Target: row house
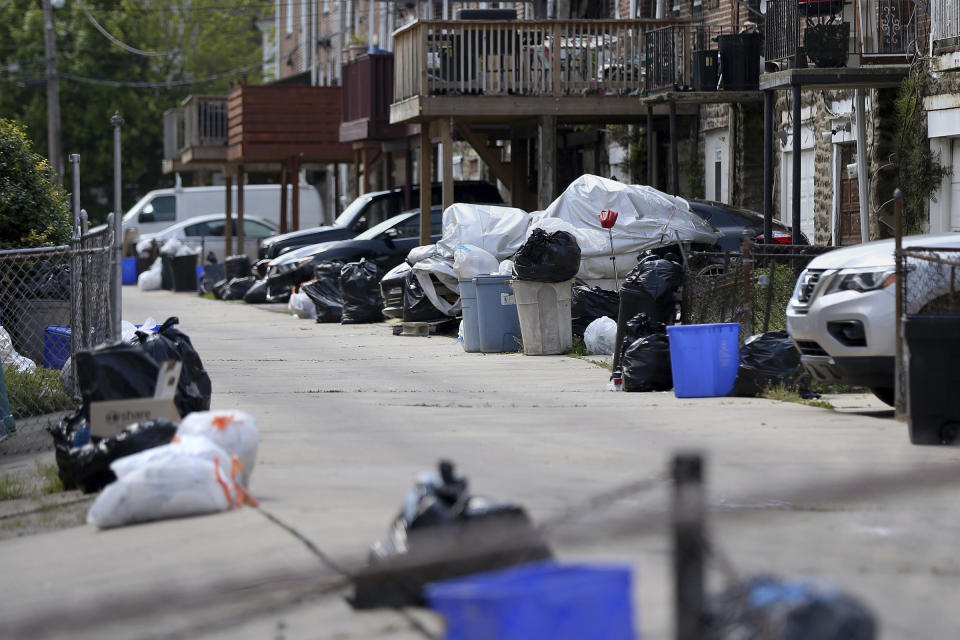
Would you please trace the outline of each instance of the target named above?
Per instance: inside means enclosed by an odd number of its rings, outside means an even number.
[[[931,0],[930,72],[928,94],[924,100],[930,149],[942,170],[940,184],[934,189],[929,202],[929,230],[933,232],[960,231],[960,4],[955,0]]]

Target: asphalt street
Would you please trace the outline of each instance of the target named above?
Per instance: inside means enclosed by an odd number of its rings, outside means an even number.
[[[124,318],[133,322],[176,315],[200,354],[213,382],[213,409],[244,409],[256,418],[262,439],[250,487],[263,507],[104,531],[85,526],[0,541],[0,637],[141,638],[417,638],[440,631],[443,623],[428,612],[353,612],[338,592],[326,593],[332,571],[304,541],[332,558],[362,559],[371,543],[382,537],[417,474],[447,457],[469,478],[473,492],[522,503],[537,522],[571,514],[571,523],[556,532],[555,549],[562,560],[625,563],[634,569],[636,622],[646,640],[672,637],[671,545],[668,528],[670,491],[663,478],[676,451],[704,452],[712,547],[709,585],[714,592],[728,579],[765,573],[791,578],[808,577],[856,595],[875,612],[884,639],[960,638],[960,614],[950,605],[960,584],[956,539],[960,524],[955,488],[960,469],[949,482],[918,484],[922,472],[958,468],[958,450],[909,445],[905,425],[869,395],[829,397],[836,410],[758,399],[676,399],[672,393],[606,393],[607,370],[580,358],[468,354],[449,337],[394,337],[388,325],[324,325],[247,305],[124,287]],[[603,509],[590,509],[592,495],[642,479],[653,486]],[[903,478],[885,485],[890,474]]]

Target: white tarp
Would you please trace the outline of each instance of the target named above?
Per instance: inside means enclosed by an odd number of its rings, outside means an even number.
[[[489,205],[456,203],[447,208],[443,213],[443,237],[437,244],[437,252],[443,257],[453,259],[456,249],[462,245],[471,245],[481,248],[495,256],[499,260],[510,258],[525,240],[531,217],[527,212],[516,208]]]
[[[613,243],[618,275],[623,276],[635,266],[637,256],[645,250],[681,242],[687,242],[711,245],[720,237],[720,233],[704,220],[691,212],[686,200],[666,194],[648,186],[627,184],[593,175],[586,174],[577,179],[544,211],[531,214],[532,221],[527,230],[527,235],[536,227],[549,232],[564,230],[573,234],[581,248],[581,267],[578,277],[585,279],[601,279],[614,277],[610,253],[610,233],[600,225],[599,212],[611,209],[618,212],[618,217],[612,229]]]

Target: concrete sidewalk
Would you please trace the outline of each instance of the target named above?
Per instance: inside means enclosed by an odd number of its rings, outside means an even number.
[[[957,449],[911,447],[904,424],[891,419],[884,406],[865,396],[836,398],[837,411],[758,399],[677,399],[670,393],[605,393],[607,370],[575,358],[467,354],[449,338],[394,337],[387,325],[323,325],[234,303],[124,287],[124,318],[133,321],[177,315],[214,381],[213,408],[239,408],[256,416],[262,439],[251,488],[266,509],[332,556],[362,557],[369,545],[384,535],[416,473],[447,457],[469,476],[474,492],[522,503],[538,521],[564,513],[596,493],[625,482],[663,475],[675,450],[694,448],[708,454],[707,487],[715,513],[711,533],[716,545],[741,573],[768,572],[791,577],[813,574],[860,596],[878,613],[885,638],[960,637],[960,615],[945,605],[960,573],[953,535],[960,522],[951,486],[860,501],[849,497],[794,500],[800,488],[813,482],[829,486],[870,474],[918,469],[960,461]],[[101,532],[86,526],[0,542],[4,598],[0,600],[0,627],[37,616],[61,617],[65,605],[92,612],[115,599],[248,578],[262,587],[264,572],[322,567],[301,541],[251,509]],[[225,604],[180,612],[158,607],[149,618],[89,628],[74,624],[58,633],[73,638],[136,637],[326,638],[421,637],[404,617],[392,612],[354,613],[339,599],[309,598],[282,589],[251,599],[241,590]],[[616,508],[587,515],[573,530],[596,535],[591,544],[559,545],[560,557],[625,562],[635,567],[638,624],[647,640],[671,637],[670,544],[665,528],[641,536],[614,536],[600,525],[611,515],[625,514],[660,522],[670,501],[667,488],[623,500]],[[418,612],[427,627],[439,630],[439,621]]]

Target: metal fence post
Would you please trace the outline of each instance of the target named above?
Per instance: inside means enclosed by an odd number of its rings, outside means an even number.
[[[74,235],[76,235],[76,230],[79,226],[80,210],[80,197],[79,193],[80,185],[80,154],[70,154],[69,159],[72,166],[72,189],[73,219]]]
[[[896,263],[895,296],[895,413],[896,419],[902,419],[906,416],[905,379],[903,356],[903,337],[902,326],[903,304],[903,295],[905,291],[906,267],[905,260],[902,254],[902,235],[903,203],[904,193],[897,187],[893,193],[895,204],[895,257]]]
[[[704,633],[704,604],[705,504],[703,488],[703,459],[700,453],[685,453],[674,456],[672,472],[674,484],[673,501],[673,545],[675,588],[675,636],[677,640],[702,640]]]
[[[745,231],[741,239],[743,283],[743,302],[741,334],[744,339],[753,334],[752,322],[753,318],[752,303],[752,280],[753,258],[751,252],[751,240]]]
[[[111,321],[110,335],[113,341],[119,341],[121,336],[121,312],[122,258],[121,254],[122,242],[122,223],[121,190],[121,129],[123,120],[118,111],[109,119],[113,129],[114,167],[114,210],[111,228],[113,229],[113,270],[111,298]]]

